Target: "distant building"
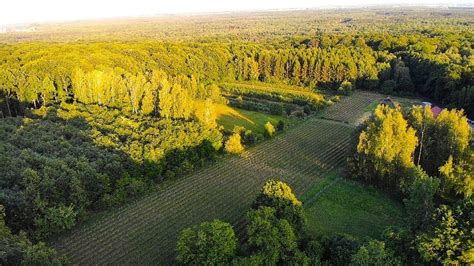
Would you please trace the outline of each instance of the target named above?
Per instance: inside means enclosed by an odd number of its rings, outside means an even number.
[[[473,133],[474,131],[474,120],[467,119],[469,126],[470,124],[471,130]]]
[[[423,107],[430,106],[431,108],[432,104],[433,103],[427,102],[423,102],[421,104]]]
[[[434,119],[435,118],[441,113],[444,109],[437,106],[433,106],[431,109]]]
[[[392,108],[396,107],[396,105],[394,101],[389,97],[387,97],[379,102],[381,103],[380,104],[385,106],[394,107]]]

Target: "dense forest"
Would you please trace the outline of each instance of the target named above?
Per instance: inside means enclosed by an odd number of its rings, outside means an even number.
[[[337,89],[343,81],[350,82],[356,89],[379,90],[387,93],[426,95],[441,106],[462,108],[468,116],[473,117],[473,92],[472,31],[455,33],[425,33],[388,35],[371,33],[357,34],[322,34],[304,39],[295,38],[285,41],[274,41],[266,44],[245,42],[219,43],[174,43],[147,41],[125,43],[109,42],[86,44],[56,44],[32,43],[4,45],[0,49],[2,68],[0,79],[3,97],[2,114],[9,116],[22,113],[22,107],[9,102],[15,101],[35,107],[66,101],[75,101],[87,104],[97,104],[115,108],[123,108],[134,113],[161,115],[165,117],[189,118],[191,114],[190,101],[206,99],[211,96],[218,97],[218,93],[213,84],[229,81],[258,81],[302,85],[315,89]],[[180,98],[182,109],[167,107],[167,100],[174,97]]]
[[[227,17],[193,17],[192,22],[202,21],[203,28],[189,35],[188,23],[170,18],[153,22],[130,24],[126,40],[109,32],[126,26],[117,22],[91,30],[91,25],[50,25],[32,35],[8,34],[0,37],[0,198],[1,214],[0,229],[6,249],[0,251],[0,264],[14,264],[20,260],[34,263],[43,260],[61,262],[43,242],[89,218],[90,213],[124,203],[149,191],[153,185],[166,179],[177,178],[214,159],[219,152],[240,153],[242,142],[250,137],[243,132],[225,132],[217,125],[215,108],[219,104],[232,104],[255,111],[260,102],[277,102],[264,111],[283,115],[282,106],[301,108],[306,115],[331,104],[330,96],[337,94],[349,95],[352,90],[370,90],[396,95],[416,95],[425,97],[443,107],[464,110],[443,113],[435,119],[418,108],[404,115],[413,129],[400,135],[400,142],[410,146],[393,152],[397,163],[387,165],[374,159],[372,144],[363,137],[379,134],[377,126],[387,115],[403,121],[402,115],[379,109],[368,125],[358,147],[359,156],[354,160],[354,175],[367,182],[398,191],[404,196],[419,193],[409,191],[415,187],[426,190],[425,179],[432,180],[432,187],[429,210],[410,231],[413,237],[427,239],[419,248],[427,262],[457,263],[452,255],[440,255],[441,251],[427,249],[438,225],[430,220],[433,213],[440,215],[467,215],[463,208],[472,208],[471,203],[460,203],[461,199],[472,197],[472,155],[468,151],[469,133],[462,133],[459,139],[456,130],[468,131],[462,115],[474,118],[474,36],[472,15],[459,11],[429,13],[418,10],[385,13],[375,10],[372,22],[363,11],[317,18],[314,12],[238,15]],[[276,222],[273,233],[284,230],[288,238],[300,239],[297,232],[291,233],[289,224],[300,221],[282,221],[282,211],[263,208],[268,202],[255,207],[249,216],[257,232],[260,219]],[[270,263],[291,263],[290,257],[306,260],[292,239],[292,249],[272,256]],[[412,179],[406,180],[396,175],[399,167],[415,172]],[[258,235],[248,244],[265,250]],[[453,252],[463,257],[465,240]],[[271,124],[265,127],[268,138],[275,130]],[[420,199],[408,199],[413,209]],[[402,20],[391,22],[390,18],[401,16]],[[299,220],[297,214],[284,214]],[[167,25],[158,31],[155,25]],[[369,248],[380,243],[368,243]],[[192,262],[184,257],[180,261]]]

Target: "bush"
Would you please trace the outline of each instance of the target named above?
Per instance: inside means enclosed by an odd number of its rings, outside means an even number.
[[[277,125],[277,129],[278,131],[282,131],[286,129],[285,128],[286,126],[284,121],[280,120],[279,121]]]
[[[274,136],[275,132],[275,128],[274,127],[271,123],[272,122],[267,122],[264,126],[265,130],[264,134],[266,138],[270,138]]]
[[[338,92],[344,95],[350,95],[352,93],[353,89],[352,83],[348,81],[343,81],[339,87],[338,90]]]
[[[228,153],[235,154],[239,154],[243,152],[244,148],[241,143],[241,137],[239,133],[233,133],[229,138],[226,143],[225,146],[225,151]]]
[[[341,96],[337,95],[333,96],[329,99],[334,103],[336,103],[340,101],[341,100]]]
[[[246,130],[243,134],[243,143],[247,145],[251,145],[255,143],[257,139],[257,136],[250,130]]]
[[[281,104],[277,103],[274,103],[270,105],[270,113],[274,115],[281,115],[279,116],[283,115],[283,106]]]
[[[296,107],[294,105],[290,104],[286,104],[285,107],[285,111],[288,116],[291,115],[292,112],[296,110]],[[310,105],[306,105],[304,106],[308,106]]]

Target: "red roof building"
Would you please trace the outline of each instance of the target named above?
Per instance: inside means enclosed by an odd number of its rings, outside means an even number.
[[[433,113],[433,117],[436,118],[443,110],[443,109],[437,106],[433,106],[431,109],[432,113]]]

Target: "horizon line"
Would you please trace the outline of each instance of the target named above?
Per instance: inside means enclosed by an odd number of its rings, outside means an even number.
[[[266,13],[275,12],[323,10],[346,9],[373,9],[379,7],[386,7],[402,9],[405,8],[409,8],[424,7],[436,9],[448,8],[463,8],[470,9],[474,8],[474,3],[450,3],[437,3],[433,4],[413,3],[415,4],[403,3],[397,4],[391,3],[369,4],[339,5],[335,4],[310,7],[280,8],[258,9],[233,10],[211,11],[181,12],[168,12],[137,15],[123,15],[85,18],[49,20],[0,24],[2,28],[25,26],[31,26],[34,24],[42,25],[55,24],[62,24],[84,22],[88,22],[108,20],[124,19],[145,18],[174,17],[182,17],[206,15],[223,15],[237,13],[241,14],[259,12]]]

